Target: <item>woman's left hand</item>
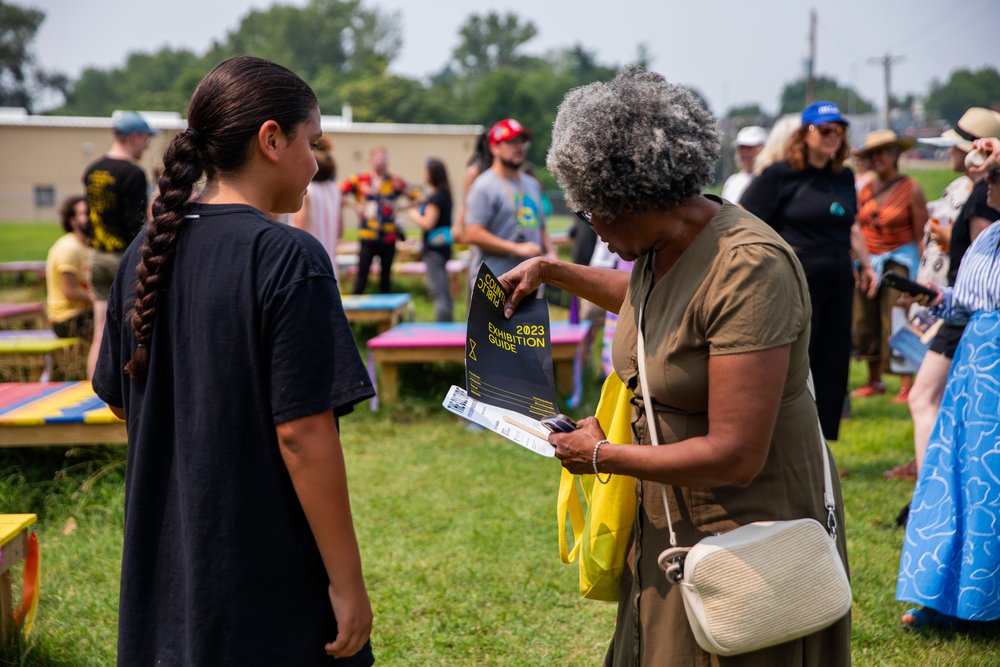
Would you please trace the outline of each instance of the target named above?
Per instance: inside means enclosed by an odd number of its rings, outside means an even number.
[[[593,452],[597,443],[605,438],[605,434],[598,421],[595,417],[589,417],[577,422],[579,429],[566,433],[551,433],[548,439],[555,449],[555,455],[562,463],[563,467],[573,474],[594,474]]]

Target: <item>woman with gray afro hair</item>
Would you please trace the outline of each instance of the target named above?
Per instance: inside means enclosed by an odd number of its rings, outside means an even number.
[[[720,153],[719,132],[714,118],[687,88],[667,82],[661,75],[634,66],[626,69],[610,83],[594,83],[571,91],[560,105],[546,164],[577,208],[614,215],[624,209],[668,209],[695,195],[709,182]]]
[[[636,477],[639,502],[629,559],[621,574],[619,614],[605,665],[665,665],[720,664],[698,644],[687,620],[679,588],[669,585],[656,557],[672,546],[665,513],[669,512],[678,547],[691,547],[704,537],[756,521],[813,518],[827,526],[828,513],[823,501],[824,457],[837,469],[819,429],[816,407],[807,385],[811,309],[807,281],[793,250],[772,228],[743,209],[701,191],[720,150],[715,120],[688,91],[640,68],[628,68],[609,83],[597,83],[569,92],[558,110],[548,162],[580,217],[623,259],[635,261],[631,273],[572,264],[545,257],[530,259],[502,276],[507,317],[543,283],[552,284],[619,314],[612,354],[616,374],[635,395],[631,442],[609,442],[596,417],[582,419],[577,430],[548,437],[564,467],[574,474],[593,474],[604,484],[612,473]],[[847,665],[850,661],[850,614],[806,637],[726,658],[725,665]],[[846,545],[839,479],[833,475],[837,547],[846,567]],[[637,337],[645,338],[645,382],[640,382]],[[654,430],[662,447],[650,447]],[[652,418],[642,408],[648,396]]]

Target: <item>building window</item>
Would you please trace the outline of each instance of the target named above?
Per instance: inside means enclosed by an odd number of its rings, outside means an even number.
[[[34,188],[34,203],[36,208],[54,207],[56,195],[54,186],[50,185],[36,185]]]

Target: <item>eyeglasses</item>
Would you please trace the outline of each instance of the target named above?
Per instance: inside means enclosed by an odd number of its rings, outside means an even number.
[[[843,136],[845,131],[843,126],[838,124],[833,124],[831,125],[824,125],[822,126],[810,125],[808,129],[816,131],[823,137],[835,136],[839,138]]]
[[[573,210],[575,216],[589,227],[593,227],[592,220],[592,216],[589,211],[581,210]]]

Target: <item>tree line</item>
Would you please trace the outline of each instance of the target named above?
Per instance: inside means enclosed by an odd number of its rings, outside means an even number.
[[[87,68],[75,79],[37,67],[30,46],[45,14],[0,0],[0,105],[31,107],[46,93],[58,92],[64,102],[48,114],[106,116],[116,109],[145,109],[183,112],[198,81],[220,60],[238,54],[251,54],[274,60],[294,70],[314,87],[322,109],[335,114],[345,102],[351,105],[356,122],[485,124],[513,115],[535,131],[536,139],[528,157],[542,163],[555,110],[565,93],[573,87],[613,77],[623,63],[604,63],[579,43],[538,56],[525,54],[525,46],[537,35],[537,26],[511,13],[471,14],[459,28],[456,47],[440,70],[424,80],[391,74],[388,68],[398,55],[402,32],[400,15],[369,7],[361,0],[312,0],[303,7],[280,5],[247,13],[237,26],[200,54],[184,49],[163,48],[154,52],[133,52],[119,68]],[[929,116],[954,123],[968,106],[989,106],[1000,100],[1000,76],[994,68],[977,71],[957,70],[947,82],[934,82],[924,102]],[[846,112],[865,113],[873,110],[872,102],[832,78],[819,76],[814,84],[818,98],[835,100]],[[799,111],[805,103],[806,80],[802,78],[786,84],[779,99],[779,114]],[[758,104],[736,105],[722,115],[735,118],[770,117]],[[648,64],[647,46],[640,44],[632,63]]]

